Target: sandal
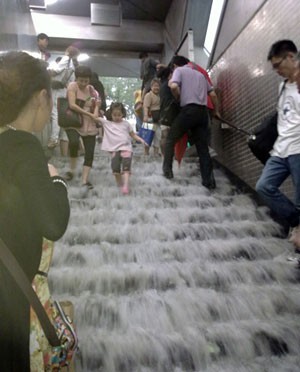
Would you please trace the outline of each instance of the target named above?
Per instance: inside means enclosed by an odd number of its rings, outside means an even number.
[[[89,182],[84,183],[82,186],[84,186],[88,188],[88,189],[92,189],[95,187]]]

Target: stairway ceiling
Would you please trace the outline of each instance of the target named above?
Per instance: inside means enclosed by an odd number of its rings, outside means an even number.
[[[164,22],[171,4],[173,0],[120,0],[122,11],[122,18],[129,20],[154,21]],[[101,1],[95,0],[59,0],[55,3],[47,6],[46,13],[64,15],[86,17],[90,17],[90,3],[101,3]]]
[[[43,10],[33,10],[35,27],[37,33],[44,32],[50,36],[52,50],[63,51],[68,45],[73,44],[75,38],[80,48],[95,53],[111,52],[116,53],[136,53],[140,51],[147,51],[153,53],[161,53],[163,48],[162,31],[165,20],[173,0],[120,0],[122,12],[122,22],[121,27],[113,26],[105,26],[91,25],[90,20],[91,14],[90,3],[100,3],[104,0],[58,0],[55,4],[49,5]],[[66,32],[58,34],[59,29],[58,24],[64,24]],[[44,0],[30,0],[29,5],[38,4]],[[109,3],[111,0],[105,0]]]

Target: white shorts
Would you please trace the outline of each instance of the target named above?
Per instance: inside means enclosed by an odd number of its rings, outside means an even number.
[[[153,123],[153,128],[155,131],[154,137],[152,142],[152,146],[155,147],[160,147],[161,135],[161,129],[160,125],[154,124]]]

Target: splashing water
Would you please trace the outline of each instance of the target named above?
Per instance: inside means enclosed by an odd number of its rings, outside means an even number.
[[[195,162],[184,161],[179,170],[174,167],[175,179],[170,181],[161,176],[161,160],[139,156],[134,157],[130,196],[122,196],[115,185],[108,157],[99,152],[92,173],[93,190],[87,191],[79,187],[79,177],[72,181],[69,190],[72,210],[70,224],[65,235],[56,245],[50,277],[54,298],[71,299],[75,307],[75,320],[80,341],[81,357],[76,366],[78,371],[125,372],[183,372],[195,371],[226,372],[297,371],[300,364],[300,298],[298,269],[286,261],[284,253],[293,248],[285,239],[281,239],[281,227],[270,219],[267,208],[256,206],[249,196],[238,193],[221,171],[216,171],[217,190],[211,193],[202,186]]]

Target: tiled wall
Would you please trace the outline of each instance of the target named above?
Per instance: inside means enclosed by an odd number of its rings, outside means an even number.
[[[272,69],[270,64],[267,60],[267,55],[271,45],[276,41],[282,39],[292,39],[300,49],[299,21],[300,17],[300,0],[293,0],[268,0],[235,40],[223,54],[212,68],[211,75],[214,85],[220,90],[221,108],[222,115],[233,124],[246,130],[250,130],[260,123],[261,119],[273,110],[276,105],[276,98],[280,79]],[[247,145],[247,136],[231,129],[222,129],[219,123],[214,122],[212,126],[212,146],[218,154],[217,160],[251,187],[254,188],[262,169],[260,162],[254,158]],[[291,196],[292,192],[291,182],[288,180],[283,186],[284,191]]]
[[[211,64],[213,64],[218,60],[220,56],[224,51],[239,34],[246,24],[252,19],[254,15],[259,9],[267,0],[226,0],[226,4],[223,18],[220,27],[219,36],[217,39],[215,47],[213,53],[212,60]]]

